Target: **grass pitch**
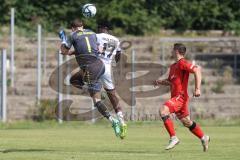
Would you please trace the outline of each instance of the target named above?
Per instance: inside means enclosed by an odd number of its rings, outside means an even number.
[[[128,136],[124,141],[116,138],[110,125],[106,123],[89,124],[77,122],[64,123],[60,125],[54,122],[35,123],[31,122],[21,122],[23,123],[5,124],[0,124],[0,160],[115,160],[153,160],[155,159],[164,160],[235,160],[240,159],[240,128],[238,125],[234,126],[206,126],[202,129],[211,136],[210,148],[207,153],[202,152],[202,147],[199,140],[195,137],[184,127],[177,125],[176,127],[177,134],[181,142],[177,147],[169,151],[165,151],[164,148],[168,141],[168,136],[161,122],[147,123],[129,123]]]

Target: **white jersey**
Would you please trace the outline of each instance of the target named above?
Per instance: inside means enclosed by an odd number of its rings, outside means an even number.
[[[103,51],[101,55],[100,56],[104,63],[106,63],[111,64],[111,63],[115,56],[117,51],[121,51],[120,47],[120,43],[119,39],[114,36],[111,35],[106,33],[101,33],[97,34],[97,41],[99,45],[99,46],[103,48]]]

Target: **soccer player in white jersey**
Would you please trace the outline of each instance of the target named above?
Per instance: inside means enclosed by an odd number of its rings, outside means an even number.
[[[121,51],[119,39],[114,36],[110,35],[108,31],[109,31],[107,26],[103,25],[99,26],[98,25],[97,43],[98,41],[99,49],[99,55],[101,59],[105,65],[105,72],[103,76],[101,78],[103,85],[104,88],[107,93],[108,96],[114,109],[118,119],[120,123],[120,127],[121,131],[120,137],[121,139],[125,138],[127,130],[127,126],[125,122],[124,123],[124,118],[122,110],[122,108],[120,105],[119,100],[116,94],[115,86],[113,82],[112,71],[112,62],[113,60],[117,62],[120,60]]]

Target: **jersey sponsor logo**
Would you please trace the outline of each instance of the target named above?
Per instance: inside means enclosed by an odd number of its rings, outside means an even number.
[[[79,36],[84,35],[88,35],[95,34],[95,33],[90,31],[84,32],[85,31],[81,32],[78,32],[77,35]]]
[[[102,37],[102,40],[105,41],[112,43],[117,43],[117,41],[113,39],[105,37]]]

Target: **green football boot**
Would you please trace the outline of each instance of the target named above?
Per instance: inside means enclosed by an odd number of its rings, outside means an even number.
[[[120,125],[120,131],[121,129],[120,138],[123,139],[126,137],[127,131],[127,124],[124,124]]]
[[[114,130],[116,136],[119,137],[121,133],[120,124],[120,123],[117,119],[113,119],[112,124],[112,126]]]

